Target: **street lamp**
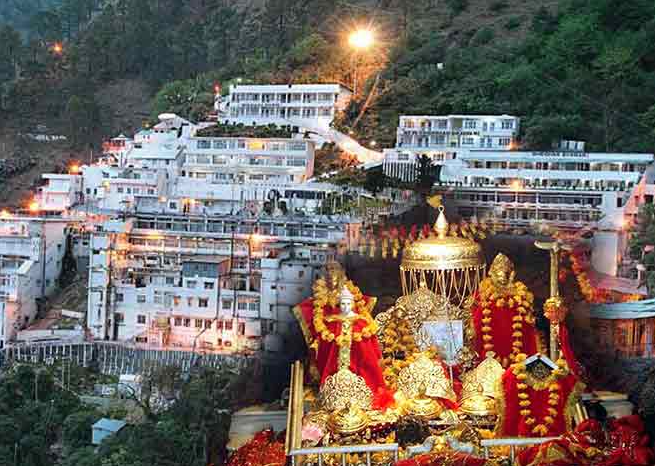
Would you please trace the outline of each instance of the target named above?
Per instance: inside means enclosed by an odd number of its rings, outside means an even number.
[[[369,48],[373,45],[375,39],[373,31],[369,29],[359,29],[354,31],[349,35],[348,42],[350,46],[354,49],[353,60],[353,94],[357,94],[357,72],[356,68],[357,62],[358,52],[363,51]]]
[[[349,43],[353,48],[358,49],[367,49],[373,44],[374,40],[374,34],[372,30],[368,29],[360,29],[351,33],[349,37]]]

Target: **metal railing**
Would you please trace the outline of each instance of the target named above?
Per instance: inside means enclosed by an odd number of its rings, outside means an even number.
[[[560,437],[544,437],[542,438],[508,438],[486,439],[481,440],[481,446],[483,449],[484,458],[489,458],[490,448],[497,447],[510,447],[510,460],[513,465],[516,457],[517,449],[520,449],[542,444],[551,441],[556,440]]]
[[[304,412],[304,370],[301,362],[297,361],[292,364],[287,425],[287,432],[285,442],[285,452],[291,459],[291,466],[298,466],[308,461],[319,466],[323,466],[325,455],[336,455],[341,457],[341,466],[348,466],[350,463],[347,455],[364,455],[366,459],[366,466],[372,466],[372,455],[376,453],[386,453],[390,455],[389,464],[395,463],[398,459],[399,445],[396,443],[318,447],[302,448],[302,420]],[[364,463],[358,460],[358,465]]]

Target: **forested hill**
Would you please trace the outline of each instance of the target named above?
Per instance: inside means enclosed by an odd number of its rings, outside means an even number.
[[[32,30],[35,25],[35,19],[42,13],[51,11],[61,5],[62,0],[2,0],[0,3],[0,26],[9,25],[22,33],[27,34]]]
[[[523,142],[526,147],[545,147],[558,138],[587,140],[593,150],[652,151],[655,145],[655,2],[648,0],[240,0],[115,0],[103,2],[105,7],[58,58],[30,43],[13,55],[0,51],[0,69],[10,60],[20,62],[24,79],[4,98],[4,109],[12,119],[29,99],[50,118],[62,118],[76,134],[74,141],[93,141],[98,134],[115,130],[108,121],[114,112],[104,111],[103,102],[121,101],[106,94],[115,82],[127,79],[147,84],[153,97],[151,114],[170,109],[192,118],[201,116],[210,106],[214,83],[225,85],[237,77],[244,82],[317,82],[336,81],[351,85],[356,77],[361,91],[345,116],[336,124],[355,133],[362,142],[373,139],[386,146],[393,143],[398,114],[507,113],[523,117]],[[347,33],[362,24],[375,30],[377,43],[371,50],[356,54],[347,44]],[[65,34],[58,23],[41,34],[50,37]],[[37,96],[45,80],[49,93]],[[70,4],[89,0],[66,0],[70,10]]]

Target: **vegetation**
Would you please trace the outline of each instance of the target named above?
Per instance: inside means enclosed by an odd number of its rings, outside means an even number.
[[[488,8],[499,21],[482,25],[454,26],[469,23],[452,15],[469,15],[466,0],[448,0],[446,13],[431,0],[411,2],[388,0],[379,3],[387,14],[374,16],[379,39],[373,50],[357,54],[345,44],[346,33],[367,13],[360,1],[334,2],[323,0],[271,0],[247,7],[227,1],[122,0],[107,3],[101,11],[92,0],[67,0],[53,10],[38,11],[31,36],[41,38],[41,42],[23,38],[8,27],[0,32],[7,46],[0,51],[0,79],[11,79],[17,64],[24,79],[5,89],[1,101],[14,118],[33,117],[34,112],[70,123],[69,111],[92,120],[71,139],[75,145],[94,143],[107,125],[92,96],[105,83],[128,77],[142,79],[158,90],[153,102],[153,114],[171,110],[195,120],[211,109],[213,87],[220,82],[225,93],[229,82],[237,78],[243,82],[353,82],[356,75],[360,91],[340,123],[363,142],[374,140],[382,147],[393,144],[398,114],[507,113],[521,116],[524,145],[531,148],[546,148],[559,138],[588,140],[590,150],[651,150],[655,137],[655,5],[649,0],[622,1],[618,0],[561,0],[556,13],[531,1],[519,9],[509,0],[491,2]],[[65,40],[65,50],[61,57],[53,53],[47,40]],[[354,18],[352,24],[343,24],[343,17]]]
[[[122,409],[104,413],[94,407],[85,405],[76,394],[93,388],[93,381],[98,381],[98,375],[85,369],[73,367],[70,390],[60,387],[58,367],[18,365],[3,375],[0,385],[0,428],[4,434],[0,437],[0,464],[20,466],[48,466],[54,464],[69,466],[102,465],[142,466],[154,464],[165,465],[203,466],[220,458],[226,443],[231,409],[240,401],[235,396],[242,396],[245,391],[236,384],[243,384],[235,373],[212,370],[197,370],[184,382],[178,371],[164,368],[151,374],[146,380],[143,398],[149,398],[154,386],[171,401],[169,407],[132,420],[115,436],[108,438],[97,451],[91,445],[91,425],[102,417],[125,418],[129,411]],[[134,409],[130,409],[129,414],[134,415]]]

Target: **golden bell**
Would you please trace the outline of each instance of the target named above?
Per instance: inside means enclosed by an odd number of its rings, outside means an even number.
[[[350,435],[358,432],[366,428],[369,423],[369,419],[365,411],[355,404],[354,405],[349,400],[343,408],[332,413],[328,420],[328,426],[332,432],[333,432],[345,435]]]
[[[419,388],[418,394],[416,397],[406,401],[404,405],[404,410],[411,415],[428,419],[433,419],[439,417],[443,411],[443,408],[438,401],[426,395],[426,387],[424,383]]]

